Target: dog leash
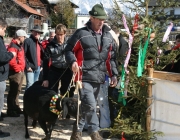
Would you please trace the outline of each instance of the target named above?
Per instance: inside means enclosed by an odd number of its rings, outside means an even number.
[[[68,96],[69,98],[69,92],[72,87],[75,87],[75,83],[74,82],[76,74],[73,74],[71,81],[66,92],[61,98],[62,100],[67,94]]]
[[[78,101],[77,114],[77,127],[79,130],[79,124],[78,126],[79,118],[79,112],[80,108],[79,110],[81,102],[80,99],[79,90],[82,89],[82,83],[79,79],[79,74],[80,76],[79,71],[78,69],[78,72],[75,74],[78,74],[78,80],[76,82],[75,91],[73,92],[77,93],[78,97]]]
[[[69,67],[67,67],[62,74],[54,84],[50,89],[51,89],[55,86],[58,81],[59,83],[59,81],[62,77],[68,68]]]

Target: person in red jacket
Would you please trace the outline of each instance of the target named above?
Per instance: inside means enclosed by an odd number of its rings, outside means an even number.
[[[50,30],[49,33],[49,37],[42,41],[41,44],[43,48],[44,50],[48,44],[53,40],[56,34],[55,35],[55,30]],[[39,80],[43,80],[43,70],[41,66],[41,71],[39,76]],[[50,68],[51,64],[51,60],[50,58],[48,65]],[[42,64],[40,65],[43,65],[43,61]]]
[[[22,84],[24,75],[25,63],[25,59],[24,50],[22,46],[23,43],[27,35],[25,31],[20,29],[21,30],[17,30],[14,38],[9,45],[8,50],[10,52],[16,52],[17,55],[9,62],[10,69],[9,70],[9,81],[10,87],[9,92],[7,98],[7,115],[11,117],[19,117],[22,112],[19,106],[19,95],[21,91]]]

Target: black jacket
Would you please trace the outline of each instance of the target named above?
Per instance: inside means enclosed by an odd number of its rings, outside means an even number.
[[[67,36],[65,39],[63,44],[61,45],[57,43],[56,35],[53,40],[47,45],[44,53],[43,66],[43,76],[44,80],[46,80],[49,72],[49,62],[51,62],[50,70],[51,69],[57,70],[60,69],[66,69],[68,66],[65,60],[64,50],[67,44],[66,43],[68,39]]]
[[[119,49],[117,53],[118,53],[118,61],[119,59],[121,63],[124,63],[124,61],[126,57],[127,53],[129,49],[129,45],[127,41],[123,38],[122,34],[120,34],[118,38],[119,40]]]
[[[105,81],[105,75],[108,70],[108,72],[110,77],[114,75],[118,75],[117,67],[115,62],[116,58],[116,54],[115,56],[117,46],[116,46],[112,36],[109,31],[110,31],[110,27],[109,29],[106,25],[103,25],[102,32],[100,49],[99,49],[95,32],[91,30],[91,24],[92,23],[88,22],[86,27],[76,30],[76,31],[69,40],[67,45],[65,49],[65,53],[66,61],[68,64],[72,65],[73,62],[77,61],[77,62],[80,67],[81,71],[80,80],[89,82],[102,83]]]
[[[24,47],[25,54],[25,58],[26,66],[25,65],[26,71],[30,66],[33,71],[36,70],[37,70],[38,66],[37,61],[37,43],[38,43],[41,49],[41,55],[40,53],[41,57],[42,60],[44,51],[42,46],[40,42],[37,40],[31,35],[29,38],[25,39],[23,47]]]
[[[9,70],[9,61],[14,57],[12,53],[7,51],[6,46],[4,44],[3,37],[0,36],[0,82],[6,80],[8,78]]]

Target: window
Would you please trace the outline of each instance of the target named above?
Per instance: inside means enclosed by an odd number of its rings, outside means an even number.
[[[40,9],[36,9],[37,12],[40,13],[41,13],[41,10]]]
[[[174,15],[174,10],[170,10],[170,15]]]

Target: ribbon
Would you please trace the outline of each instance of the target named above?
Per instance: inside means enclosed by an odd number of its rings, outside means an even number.
[[[163,38],[162,42],[166,42],[167,39],[173,27],[173,23],[171,22],[166,31]]]
[[[141,64],[142,50],[142,39],[140,39],[139,51],[138,56],[138,62],[137,73],[137,77],[143,76],[142,75],[142,68]]]
[[[138,28],[139,15],[137,14],[136,14],[134,19],[134,23],[132,31],[132,35],[134,39],[134,34],[135,32]]]
[[[142,76],[142,72],[144,71],[144,64],[147,50],[150,38],[151,30],[152,32],[151,28],[145,28],[145,30],[148,30],[148,38],[147,38],[143,48],[142,50],[142,43],[141,45],[142,40],[141,38],[139,49],[138,63],[137,74],[138,77]]]
[[[125,84],[124,85],[125,81],[125,69],[123,65],[122,66],[121,79],[120,87],[120,91],[118,97],[118,102],[123,102],[124,107],[126,104],[126,100],[122,97],[124,96],[124,92]]]
[[[148,38],[147,38],[143,49],[142,56],[142,61],[141,59],[142,67],[142,73],[144,70],[144,64],[147,50],[150,38],[151,30],[152,32],[151,28],[144,28],[148,30]]]
[[[123,102],[123,105],[126,105],[126,101],[123,97],[125,93],[125,74],[128,74],[129,72],[127,69],[127,68],[129,61],[131,53],[131,48],[133,40],[133,36],[131,34],[127,25],[126,19],[124,14],[122,17],[122,18],[124,26],[129,36],[129,41],[128,45],[129,43],[129,48],[128,53],[124,62],[124,65],[122,65],[121,81],[120,86],[120,90],[118,98],[118,102]]]
[[[126,140],[124,137],[124,132],[122,132],[121,139],[122,140]]]
[[[131,48],[133,40],[133,36],[131,34],[127,25],[126,19],[124,15],[123,14],[122,18],[124,26],[129,36],[129,50],[124,63],[124,67],[127,74],[130,72],[127,70],[127,68],[129,61],[131,53]]]
[[[127,68],[129,61],[131,53],[131,48],[133,40],[133,38],[131,34],[127,25],[126,19],[124,15],[123,14],[122,18],[124,26],[129,36],[129,49],[128,53],[124,62],[124,65],[122,65],[121,81],[120,86],[120,90],[118,98],[118,102],[123,102],[123,105],[126,105],[126,101],[123,97],[125,92],[124,87],[125,89],[125,76],[126,72],[128,75],[129,71],[128,72]]]

